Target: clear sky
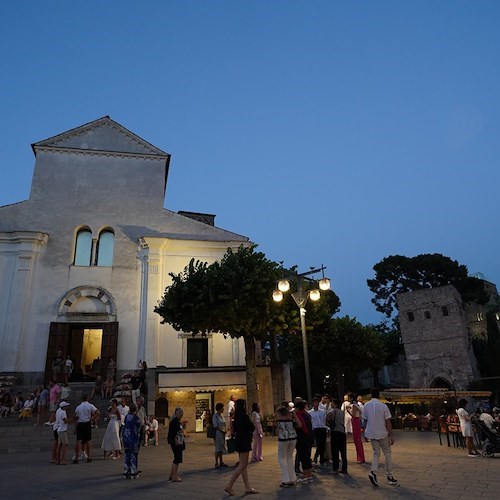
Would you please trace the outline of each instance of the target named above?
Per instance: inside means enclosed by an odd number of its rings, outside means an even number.
[[[168,209],[216,213],[216,225],[250,237],[269,258],[305,270],[323,263],[342,302],[341,314],[356,316],[363,323],[380,321],[366,284],[375,263],[391,254],[443,253],[500,285],[498,207],[500,144],[500,2],[483,0],[374,1],[214,0],[42,2],[32,1],[3,3],[0,18],[0,205],[21,201],[29,197],[34,160],[30,144],[106,115],[172,155],[165,205]]]

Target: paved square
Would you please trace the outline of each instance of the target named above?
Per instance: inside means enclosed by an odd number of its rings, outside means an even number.
[[[383,460],[379,471],[380,487],[375,489],[368,480],[370,465],[349,464],[349,477],[333,476],[329,467],[328,472],[317,469],[314,482],[287,489],[278,488],[281,478],[277,457],[277,438],[264,437],[264,462],[249,465],[249,477],[252,486],[261,493],[254,498],[270,498],[281,499],[305,497],[315,499],[331,497],[350,500],[398,498],[431,499],[469,499],[473,498],[500,499],[500,458],[469,458],[464,450],[439,445],[438,436],[434,433],[396,431],[393,452],[395,477],[400,481],[400,487],[386,485]],[[157,499],[174,498],[195,500],[227,497],[223,490],[234,468],[214,469],[213,446],[211,441],[203,436],[195,436],[195,442],[188,443],[180,471],[184,481],[180,483],[168,483],[167,478],[173,456],[162,434],[161,444],[140,449],[139,467],[143,472],[138,480],[124,480],[122,476],[122,461],[102,459],[101,450],[94,446],[93,463],[61,466],[49,464],[49,452],[0,454],[0,470],[1,498],[5,500],[32,498],[63,499],[124,499],[128,498]],[[243,496],[244,486],[239,478],[235,484],[236,498]],[[348,443],[348,459],[355,460],[354,444]],[[229,464],[234,464],[237,459],[236,453],[224,457]],[[371,445],[365,442],[366,459],[371,460]]]

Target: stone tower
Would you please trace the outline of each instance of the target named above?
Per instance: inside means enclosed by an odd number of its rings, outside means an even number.
[[[401,333],[407,360],[410,388],[445,387],[457,390],[466,390],[472,379],[478,375],[476,362],[471,345],[467,319],[460,294],[452,285],[397,294],[397,298]]]

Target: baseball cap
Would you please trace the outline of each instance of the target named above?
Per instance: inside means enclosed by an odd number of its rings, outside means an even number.
[[[60,408],[64,408],[65,407],[70,406],[70,403],[65,401],[62,401],[59,405]]]

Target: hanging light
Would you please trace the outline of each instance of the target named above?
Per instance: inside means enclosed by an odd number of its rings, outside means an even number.
[[[283,299],[283,293],[279,290],[275,290],[273,293],[273,300],[276,302],[281,302]]]
[[[323,279],[319,280],[319,289],[325,291],[330,289],[330,280],[327,278],[321,278]]]
[[[321,295],[319,290],[318,289],[314,289],[309,292],[309,296],[310,300],[314,301],[318,301],[320,299]]]
[[[278,287],[279,291],[283,292],[287,292],[290,288],[290,284],[289,283],[286,279],[283,279],[278,282]]]

